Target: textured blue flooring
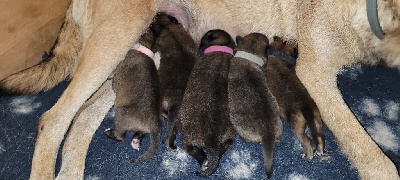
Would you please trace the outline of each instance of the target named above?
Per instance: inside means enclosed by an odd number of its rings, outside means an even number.
[[[259,144],[253,143],[244,143],[237,137],[234,144],[222,158],[218,170],[211,176],[207,178],[197,178],[195,172],[199,170],[199,166],[194,159],[183,151],[170,152],[162,145],[155,157],[144,163],[136,165],[129,162],[147,149],[149,138],[145,137],[140,152],[134,151],[129,144],[129,140],[134,133],[128,133],[125,141],[118,143],[108,139],[102,132],[113,125],[113,109],[111,109],[96,133],[91,143],[86,161],[85,179],[90,180],[107,179],[266,179],[264,173],[261,148]],[[400,74],[397,69],[390,69],[383,67],[371,67],[359,65],[355,65],[344,70],[338,77],[338,84],[347,103],[363,125],[384,151],[396,164],[400,166],[400,91]],[[0,179],[10,180],[17,179],[28,179],[37,131],[38,118],[55,103],[67,85],[66,81],[51,90],[34,96],[22,96],[0,97]],[[301,160],[302,149],[299,142],[294,137],[286,121],[282,138],[275,150],[273,179],[297,180],[302,179],[359,179],[357,172],[350,164],[348,160],[342,153],[330,131],[325,126],[326,140],[326,154],[321,157],[315,157],[310,161]],[[60,157],[57,162],[57,173],[60,165]]]

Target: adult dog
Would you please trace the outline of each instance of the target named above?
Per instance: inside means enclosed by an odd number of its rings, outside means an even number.
[[[177,17],[189,31],[192,37],[198,41],[202,35],[210,29],[224,29],[232,36],[245,35],[251,32],[263,33],[271,39],[275,35],[290,39],[297,39],[299,52],[296,69],[298,76],[318,105],[325,123],[335,136],[341,147],[356,168],[363,179],[400,179],[395,165],[383,153],[363,128],[343,100],[336,82],[336,75],[343,66],[358,62],[374,65],[380,63],[382,57],[386,60],[383,62],[392,67],[400,67],[400,0],[378,1],[378,13],[381,27],[386,34],[381,41],[373,33],[367,20],[366,3],[362,0],[326,0],[322,1],[304,0],[300,1],[290,0],[262,0],[249,2],[238,0],[204,0],[200,1],[188,0],[128,0],[110,1],[74,0],[67,13],[64,25],[59,37],[59,41],[54,50],[54,57],[49,61],[11,76],[1,82],[1,87],[12,92],[28,93],[49,89],[68,76],[72,77],[72,81],[56,104],[40,118],[39,129],[32,164],[31,179],[54,179],[54,167],[58,148],[73,118],[80,107],[101,85],[124,57],[131,46],[150,24],[157,11],[164,11]],[[38,77],[50,77],[37,82]]]

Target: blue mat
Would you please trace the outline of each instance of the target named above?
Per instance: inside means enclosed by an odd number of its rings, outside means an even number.
[[[131,164],[130,161],[147,150],[149,139],[147,135],[143,141],[141,151],[134,151],[129,144],[129,140],[134,134],[129,132],[125,141],[118,143],[107,138],[102,132],[113,125],[114,112],[112,108],[93,137],[86,160],[85,179],[89,180],[112,179],[266,179],[263,167],[261,145],[254,143],[244,143],[237,137],[233,145],[222,157],[218,170],[208,178],[197,178],[195,172],[199,170],[199,166],[195,160],[181,149],[176,152],[170,152],[162,145],[157,153],[153,158],[142,164]],[[358,64],[347,68],[338,77],[338,84],[346,102],[366,129],[384,151],[399,167],[400,163],[400,93],[399,89],[400,83],[400,74],[397,69],[391,69],[379,66],[375,67],[369,67]],[[54,104],[67,86],[69,82],[64,82],[51,90],[34,96],[29,95],[23,96],[0,97],[0,179],[4,180],[29,179],[30,170],[37,130],[39,117]],[[310,161],[304,161],[301,157],[303,151],[300,144],[291,131],[288,124],[284,121],[284,131],[281,141],[275,149],[273,179],[296,180],[311,179],[359,179],[356,169],[352,168],[348,159],[344,155],[338,146],[331,132],[324,125],[324,131],[326,135],[326,154],[321,157],[315,157]],[[60,166],[61,151],[57,162],[56,173],[58,173]],[[162,125],[165,131],[165,124]],[[178,145],[180,140],[178,135]]]

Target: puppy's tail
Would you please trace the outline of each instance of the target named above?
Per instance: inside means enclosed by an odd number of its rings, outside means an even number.
[[[174,106],[169,107],[167,111],[167,118],[169,118],[165,121],[167,121],[167,129],[165,134],[164,143],[167,147],[167,148],[174,149],[172,150],[176,149],[176,146],[174,144],[174,139],[171,139],[174,133],[174,131],[176,131],[175,125],[176,125],[177,116],[178,112],[178,108],[177,107],[173,105]]]
[[[131,162],[134,163],[140,163],[145,161],[151,158],[157,151],[160,144],[161,134],[161,123],[158,116],[154,116],[156,117],[153,117],[152,121],[155,122],[152,126],[151,124],[150,133],[150,145],[147,151],[136,159]]]
[[[313,140],[313,144],[314,142],[316,146],[316,152],[314,152],[318,155],[322,155],[324,153],[325,141],[325,135],[323,131],[321,114],[317,106],[314,102],[311,102],[307,107],[302,109],[304,118],[305,118],[310,129]]]
[[[273,171],[273,156],[275,145],[276,140],[272,136],[266,135],[262,138],[262,142],[261,143],[263,152],[264,166],[266,173],[267,177],[270,178],[272,177]]]
[[[39,64],[14,74],[0,81],[0,94],[34,94],[42,91],[46,91],[52,88],[72,74],[76,67],[78,56],[82,46],[82,38],[78,27],[71,17],[71,10],[69,10],[53,50],[52,55],[45,61]]]
[[[201,177],[205,177],[210,175],[216,171],[218,167],[220,159],[220,149],[218,148],[205,148],[206,150],[207,157],[206,159],[201,166],[201,170],[200,172],[196,172],[196,175]]]

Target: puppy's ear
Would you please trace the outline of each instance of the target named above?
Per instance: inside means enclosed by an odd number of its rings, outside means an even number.
[[[281,39],[280,37],[276,36],[274,36],[273,39],[275,41],[277,41]]]
[[[295,58],[298,58],[298,48],[296,48],[298,47],[294,48],[293,55],[291,55]]]
[[[244,37],[238,36],[236,36],[236,45],[238,45],[242,42],[243,38]]]

